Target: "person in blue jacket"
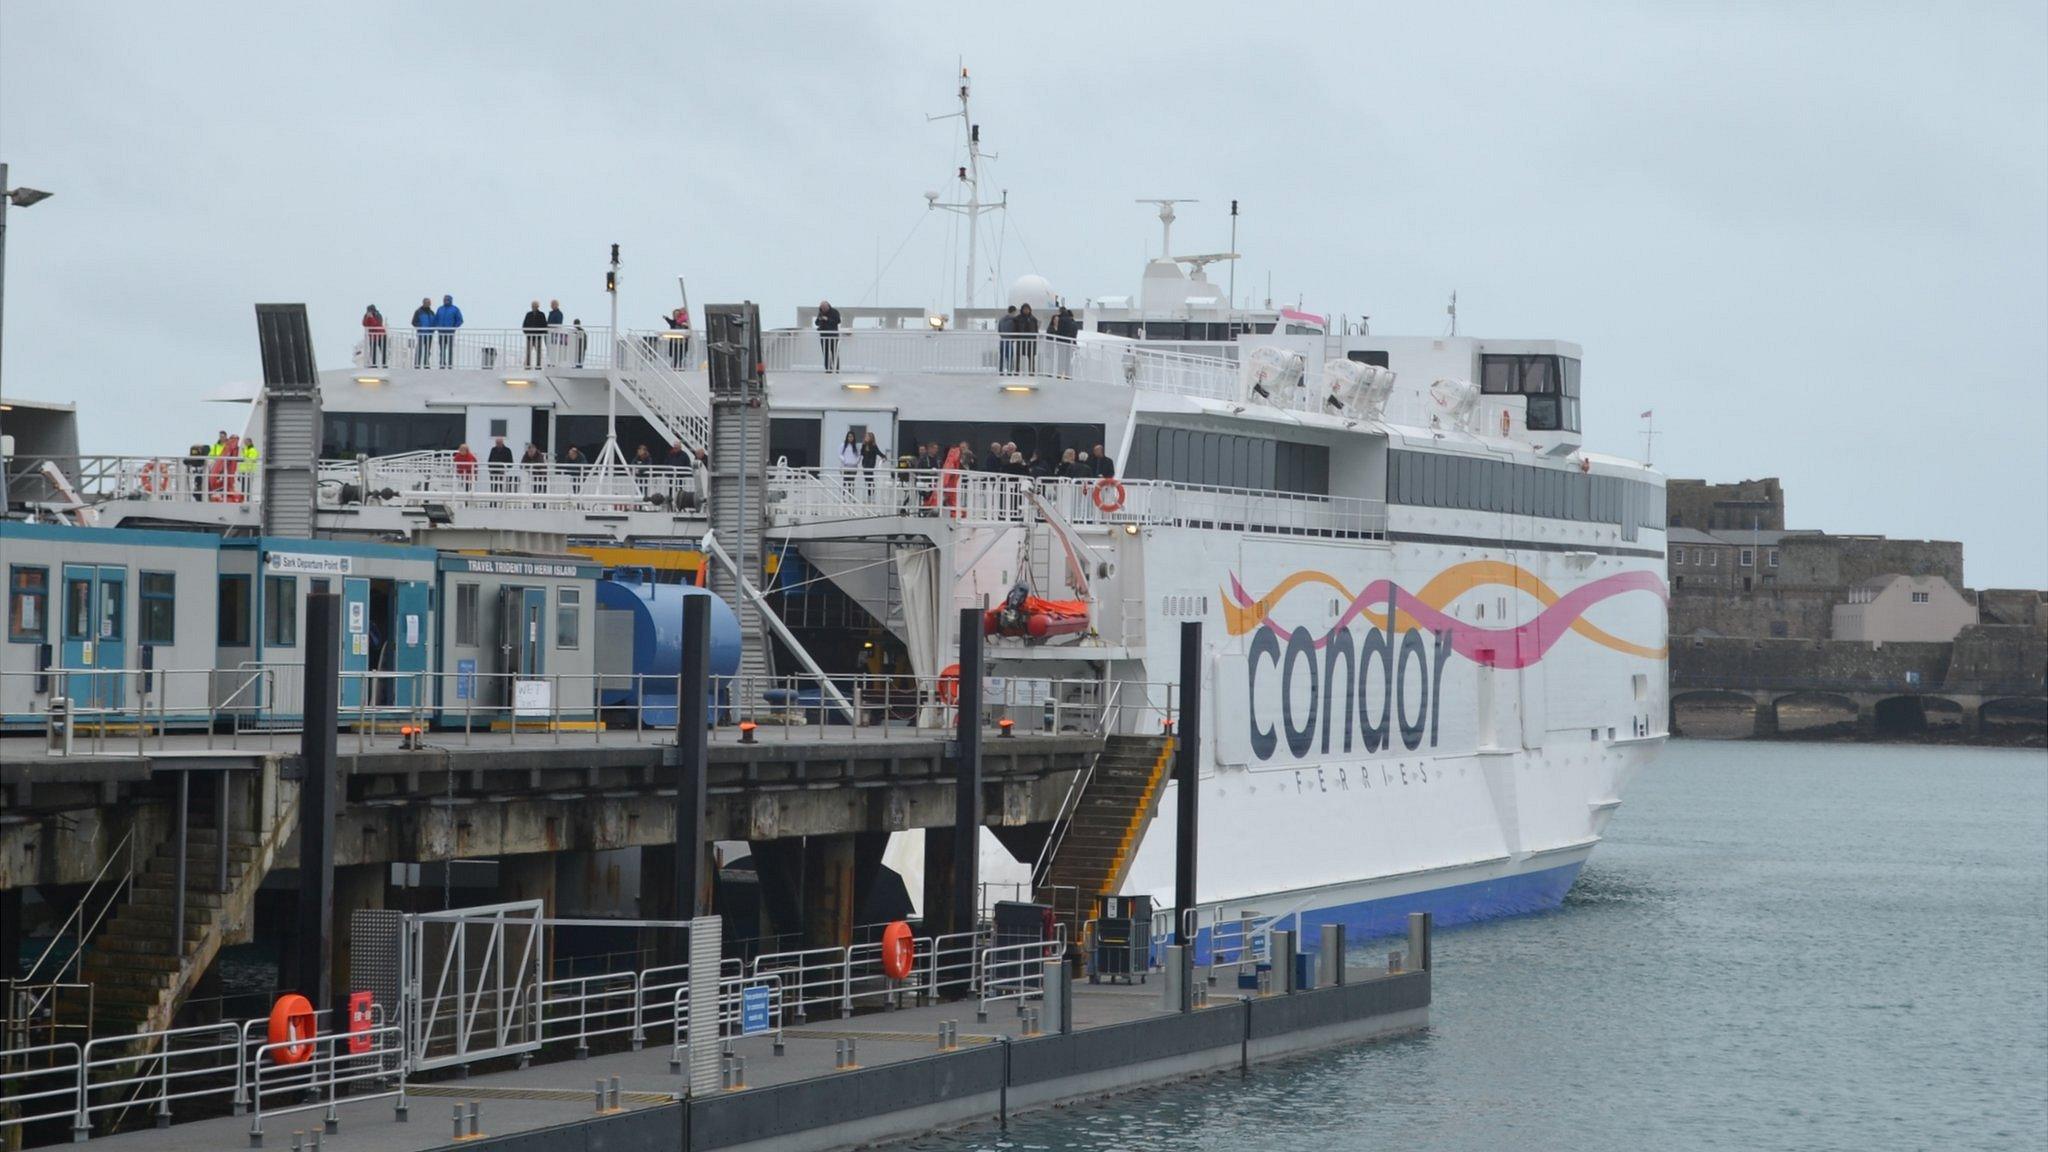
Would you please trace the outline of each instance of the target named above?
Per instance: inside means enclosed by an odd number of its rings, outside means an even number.
[[[451,295],[444,294],[443,301],[436,313],[434,327],[438,337],[439,349],[439,363],[442,368],[452,367],[454,330],[459,329],[463,323],[462,313],[454,303]]]
[[[415,368],[424,369],[431,365],[431,353],[436,313],[430,298],[424,298],[410,319],[415,332],[415,347],[414,352]]]

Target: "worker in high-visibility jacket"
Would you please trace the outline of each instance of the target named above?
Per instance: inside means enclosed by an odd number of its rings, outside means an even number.
[[[239,499],[246,499],[252,493],[260,458],[260,453],[255,440],[252,436],[245,439],[241,449],[238,481]]]
[[[206,466],[205,499],[211,502],[219,502],[222,498],[221,491],[224,485],[223,474],[225,463],[223,459],[226,450],[227,434],[223,429],[207,451],[208,461]]]

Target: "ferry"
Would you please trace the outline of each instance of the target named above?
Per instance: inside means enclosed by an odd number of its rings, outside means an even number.
[[[1017,724],[1056,726],[1083,709],[1125,740],[1137,794],[1127,829],[1080,882],[1059,867],[1087,797],[1073,795],[1057,823],[1001,837],[982,871],[1087,917],[1095,896],[1129,892],[1172,904],[1177,787],[1164,769],[1175,736],[1200,735],[1199,905],[1159,923],[1217,947],[1232,925],[1344,926],[1354,939],[1397,934],[1416,910],[1446,926],[1556,907],[1599,842],[1627,787],[1668,736],[1664,479],[1647,465],[1584,444],[1581,347],[1560,339],[1388,335],[1299,307],[1252,306],[1209,277],[1237,254],[1175,252],[1176,201],[1157,201],[1162,239],[1130,294],[1081,295],[1036,274],[1015,279],[998,302],[978,302],[972,256],[962,306],[804,307],[774,326],[751,304],[685,308],[661,330],[620,329],[615,302],[635,287],[614,248],[612,322],[510,331],[392,327],[365,335],[317,380],[317,528],[325,534],[582,558],[712,588],[738,613],[741,678],[809,677],[821,702],[852,676],[895,674],[942,707],[965,621],[983,627],[989,697]],[[49,513],[135,528],[201,525],[228,534],[257,530],[265,499],[256,479],[199,461],[124,459],[25,496]],[[954,201],[928,192],[931,208],[981,215],[981,157],[963,72],[959,94],[968,152]],[[1171,731],[1184,636],[1200,636],[1201,731]],[[918,845],[907,841],[889,856],[917,892]],[[270,392],[253,395],[251,429],[273,418]]]

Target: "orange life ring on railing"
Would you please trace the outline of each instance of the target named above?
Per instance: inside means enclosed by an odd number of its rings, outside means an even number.
[[[1104,477],[1097,480],[1091,491],[1091,498],[1096,507],[1104,513],[1114,513],[1123,507],[1126,497],[1125,487],[1115,477]]]
[[[145,491],[152,494],[162,493],[171,489],[169,470],[163,459],[152,459],[143,466],[140,477],[142,486]]]
[[[884,973],[892,980],[906,979],[913,971],[915,946],[911,930],[906,922],[900,920],[891,923],[885,928],[881,943],[881,963]]]
[[[941,673],[936,684],[936,693],[943,704],[952,705],[957,703],[959,695],[959,664],[949,664]]]
[[[272,1049],[272,1059],[281,1064],[296,1064],[304,1062],[312,1056],[317,1029],[317,1019],[311,1004],[304,996],[295,993],[281,996],[275,1003],[268,1022],[268,1043],[287,1046]]]

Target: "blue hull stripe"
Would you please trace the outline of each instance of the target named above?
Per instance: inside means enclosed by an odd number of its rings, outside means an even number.
[[[1320,927],[1335,923],[1345,927],[1347,942],[1406,935],[1408,915],[1413,912],[1433,912],[1437,928],[1550,910],[1560,905],[1582,867],[1582,861],[1554,868],[1389,897],[1305,910],[1299,914],[1301,950],[1314,952],[1320,944]],[[1196,936],[1197,963],[1209,962],[1209,932],[1205,929]],[[1275,927],[1293,929],[1295,917],[1291,915]]]

